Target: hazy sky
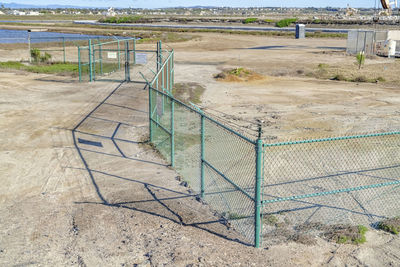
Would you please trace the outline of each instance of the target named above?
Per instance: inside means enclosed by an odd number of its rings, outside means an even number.
[[[47,5],[48,4],[74,5],[81,6],[105,7],[109,6],[118,7],[129,7],[131,6],[141,8],[153,8],[179,6],[189,6],[200,5],[204,6],[208,5],[215,6],[249,7],[264,6],[280,6],[282,5],[288,7],[307,7],[311,6],[316,7],[324,7],[328,6],[341,7],[345,7],[348,3],[353,7],[374,7],[376,0],[361,0],[357,1],[353,0],[337,1],[319,0],[290,0],[282,1],[260,0],[180,0],[88,0],[84,1],[80,0],[60,0],[56,1],[52,0],[0,0],[0,3],[5,2],[12,2],[22,4]]]

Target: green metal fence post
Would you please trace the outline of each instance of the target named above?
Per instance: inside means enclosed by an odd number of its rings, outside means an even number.
[[[82,72],[81,67],[82,69],[81,62],[81,53],[80,46],[78,46],[78,66],[79,78],[79,82],[83,81],[82,80]]]
[[[170,62],[170,72],[169,76],[170,88],[171,93],[172,93],[174,81],[173,82],[174,78],[174,57],[173,52],[172,50],[172,54]]]
[[[92,63],[94,67],[92,69],[93,72],[92,75],[94,81],[96,78],[96,71],[97,69],[96,62],[97,64],[96,59],[96,48],[95,44],[93,44],[92,53]]]
[[[29,59],[29,63],[33,62],[32,61],[31,46],[31,30],[28,30],[28,47]]]
[[[157,73],[160,69],[162,64],[162,45],[161,40],[157,42]]]
[[[152,89],[150,85],[151,84],[148,84],[149,98],[149,132],[150,142],[153,142],[153,131],[152,114]]]
[[[165,87],[165,72],[166,70],[164,65],[163,70],[162,68],[160,75],[161,73],[161,88],[164,93]],[[166,99],[165,95],[162,95],[162,113],[164,113],[165,109],[165,99]]]
[[[170,86],[170,82],[171,76],[170,72],[171,68],[170,69],[171,58],[166,65],[166,83],[167,91],[171,93],[170,88],[171,90]]]
[[[203,114],[201,114],[201,186],[200,184],[201,192],[201,198],[204,199],[205,193],[205,168],[204,164],[205,158],[205,118]]]
[[[174,99],[171,97],[169,97],[171,101],[171,166],[174,167],[175,167],[175,142],[174,117]]]
[[[160,62],[161,66],[162,64],[162,42],[160,39],[159,44],[159,48],[160,52],[159,50]]]
[[[130,77],[129,62],[130,58],[129,51],[129,41],[126,41],[125,44],[125,80],[128,82],[130,82]]]
[[[120,43],[119,39],[117,39],[117,43],[118,55],[118,70],[122,69],[121,68],[121,66],[120,63],[121,65],[120,60]]]
[[[100,68],[100,73],[102,76],[103,72],[103,68],[102,55],[102,45],[100,42],[99,47],[99,52]]]
[[[174,84],[174,51],[172,48],[172,87]]]
[[[258,138],[256,144],[256,171],[255,194],[255,227],[254,244],[256,248],[260,247],[261,240],[260,236],[262,228],[261,219],[261,205],[262,207],[261,198],[261,186],[263,177],[262,176],[262,169],[263,163],[262,165],[263,153],[263,142],[261,138],[261,126],[259,126],[258,134]]]
[[[159,42],[157,42],[156,54],[157,68],[157,74],[158,72],[160,67],[159,58]]]
[[[159,90],[159,81],[157,76],[156,81],[156,98],[155,109],[157,110],[156,115],[156,120],[157,124],[156,126],[158,129],[159,119],[159,108],[158,104],[159,94],[160,96],[159,92],[160,88]]]
[[[66,50],[65,45],[65,37],[63,37],[63,61],[65,65],[66,61],[66,53],[65,48]]]
[[[89,62],[89,81],[92,82],[93,80],[93,74],[92,57],[92,48],[91,41],[89,38],[88,42],[89,60],[88,64]]]
[[[133,58],[134,56],[133,62],[134,66],[136,63],[136,36],[133,42]]]

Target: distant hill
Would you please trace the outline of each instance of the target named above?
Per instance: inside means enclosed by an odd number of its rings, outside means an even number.
[[[0,2],[0,5],[4,5],[5,8],[16,9],[23,9],[36,8],[40,8],[55,9],[59,8],[63,9],[68,8],[78,8],[76,9],[83,8],[96,8],[94,7],[82,6],[64,5],[37,5],[27,4],[9,3],[4,3]],[[106,7],[95,7],[98,8],[108,8]]]

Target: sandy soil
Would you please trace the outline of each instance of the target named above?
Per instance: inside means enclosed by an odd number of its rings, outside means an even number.
[[[262,121],[266,139],[288,139],[308,137],[317,137],[398,129],[399,121],[397,106],[400,100],[399,94],[400,86],[399,81],[376,84],[341,82],[310,78],[297,74],[315,70],[320,63],[341,66],[345,66],[344,71],[348,68],[354,68],[354,57],[346,56],[343,52],[347,40],[313,39],[298,40],[283,38],[249,37],[224,35],[214,38],[210,35],[203,35],[202,39],[174,45],[176,53],[176,83],[196,82],[206,88],[201,105],[207,110],[235,123],[255,129],[258,122]],[[266,76],[264,80],[245,83],[225,82],[217,81],[212,77],[225,68],[245,67]],[[370,66],[380,66],[376,70],[376,75],[384,75],[380,67],[390,68],[397,65],[397,61],[384,58],[375,58],[365,61]],[[400,71],[397,67],[390,70],[390,76],[399,77]]]
[[[65,266],[261,266],[391,266],[399,264],[400,238],[374,229],[367,232],[367,243],[359,246],[333,244],[318,238],[315,245],[307,245],[291,242],[255,249],[239,241],[241,237],[220,222],[219,218],[205,205],[197,201],[191,190],[181,184],[176,174],[147,144],[147,102],[143,84],[130,84],[119,86],[115,83],[98,82],[90,84],[72,82],[66,78],[47,75],[1,72],[0,77],[0,90],[2,97],[0,104],[0,170],[2,182],[0,186],[0,260],[1,266]],[[250,38],[242,37],[235,43],[230,35],[217,36],[209,34],[200,40],[174,45],[176,52],[176,82],[198,82],[207,88],[202,101],[205,107],[216,109],[242,119],[259,119],[271,121],[267,135],[288,137],[310,134],[339,133],[342,126],[345,132],[396,127],[397,87],[388,88],[384,85],[361,85],[300,78],[276,77],[252,84],[221,83],[214,80],[212,75],[227,67],[237,66],[240,54],[241,64],[268,75],[275,68],[310,66],[319,61],[319,55],[309,51],[319,50],[316,46],[343,46],[343,40],[323,40],[317,45],[314,40],[299,41],[304,45],[312,46],[302,51],[302,56],[285,50],[250,50],[242,48],[271,44],[297,42],[289,39]],[[331,59],[338,62],[349,60],[342,55]],[[228,118],[237,123],[246,123]]]

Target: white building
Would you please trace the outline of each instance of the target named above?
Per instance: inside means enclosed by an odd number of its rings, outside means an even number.
[[[37,16],[41,14],[37,11],[29,11],[25,14],[31,16]]]
[[[11,10],[11,15],[21,16],[26,15],[26,13],[22,11],[17,10],[13,10],[12,12]]]
[[[103,15],[112,17],[117,15],[116,14],[116,13],[113,7],[111,7],[106,11],[108,12],[104,12]]]

